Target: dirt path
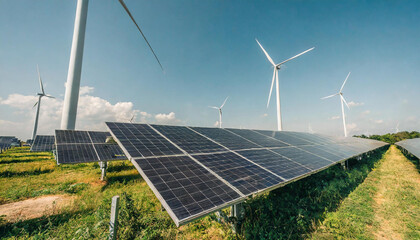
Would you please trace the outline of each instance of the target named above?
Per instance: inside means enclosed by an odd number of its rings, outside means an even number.
[[[11,222],[15,222],[20,220],[24,220],[38,218],[44,216],[52,215],[58,213],[61,208],[68,206],[73,202],[73,197],[66,195],[51,195],[49,196],[44,196],[40,197],[12,203],[0,205],[0,216],[5,214],[5,220]]]
[[[377,170],[380,177],[376,184],[377,192],[373,198],[375,202],[374,206],[375,224],[372,231],[376,239],[410,239],[411,233],[415,235],[420,231],[420,212],[419,208],[420,200],[420,175],[414,165],[407,159],[403,155],[395,146],[391,146],[389,151],[386,153],[384,161]]]

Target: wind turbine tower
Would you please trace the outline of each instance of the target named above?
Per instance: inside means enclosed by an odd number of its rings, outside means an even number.
[[[75,22],[70,58],[66,87],[63,109],[62,113],[61,128],[62,129],[74,130],[76,118],[78,101],[79,95],[80,81],[82,66],[83,55],[86,24],[88,7],[88,0],[78,0],[77,4]]]
[[[333,97],[339,95],[340,97],[342,113],[343,124],[344,132],[344,136],[347,137],[346,123],[345,119],[344,104],[346,105],[349,110],[349,107],[346,101],[343,96],[343,92],[342,91],[346,82],[349,77],[351,72],[349,72],[339,91],[338,93],[328,96],[322,98],[320,99],[325,99]]]
[[[88,4],[89,0],[78,0],[77,3],[76,13],[74,29],[68,73],[65,94],[61,124],[61,129],[67,129],[71,130],[75,129],[75,125],[77,112],[77,108],[79,95],[80,81],[82,66],[86,25],[87,18]],[[143,37],[153,54],[163,71],[163,68],[157,56],[145,36],[133,17],[123,0],[118,0],[127,13]]]
[[[314,49],[316,47],[313,47],[286,60],[277,64],[275,64],[275,63],[257,39],[256,40],[257,42],[260,47],[263,51],[269,61],[273,66],[274,68],[271,86],[267,104],[267,108],[268,108],[270,101],[272,91],[274,84],[275,81],[276,83],[276,92],[277,112],[277,119],[278,131],[282,131],[282,122],[281,115],[280,100],[279,83],[278,76],[278,72],[280,69],[282,64],[283,64],[306,53]]]

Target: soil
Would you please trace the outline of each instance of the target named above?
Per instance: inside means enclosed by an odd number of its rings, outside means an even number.
[[[74,197],[66,195],[49,195],[25,200],[8,204],[0,205],[0,216],[4,215],[4,219],[9,222],[16,222],[21,220],[25,220],[39,218],[43,216],[47,216],[57,214],[63,207],[71,205],[73,201]]]

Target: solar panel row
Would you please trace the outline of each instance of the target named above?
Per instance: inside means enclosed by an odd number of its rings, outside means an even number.
[[[279,132],[255,130],[208,128],[122,123],[113,123],[107,122],[107,126],[115,139],[160,200],[177,225],[183,224],[237,202],[243,201],[247,196],[276,188],[296,179],[326,168],[336,163],[386,145],[385,143],[372,140],[349,138],[335,138],[312,134],[289,132]]]
[[[409,139],[401,141],[395,144],[403,148],[409,152],[416,157],[420,159],[420,138],[417,138],[413,139]]]
[[[50,135],[37,135],[34,140],[32,145],[30,151],[37,152],[43,152],[52,151],[54,148],[54,136]]]
[[[13,146],[19,146],[20,142],[16,137],[12,136],[0,136],[0,152],[3,152],[1,151],[6,150]]]
[[[122,160],[126,159],[120,147],[115,143],[106,143],[106,138],[111,136],[109,132],[63,130],[56,130],[55,143],[56,141],[56,159],[58,164],[70,164],[94,162],[117,160]]]

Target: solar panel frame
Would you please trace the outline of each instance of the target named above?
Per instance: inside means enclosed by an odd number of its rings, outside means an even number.
[[[180,127],[184,129],[187,128],[198,134],[207,138],[211,141],[223,147],[224,149],[217,149],[217,152],[204,153],[202,152],[190,153],[171,141],[168,137],[164,135],[165,131],[161,132],[154,128],[156,125],[148,125],[182,152],[181,154],[175,154],[159,157],[189,157],[220,179],[229,184],[226,184],[242,196],[234,200],[231,204],[237,203],[245,200],[247,196],[266,192],[283,186],[292,182],[316,173],[325,169],[331,166],[347,160],[364,153],[362,152],[355,155],[348,155],[339,161],[331,161],[328,156],[336,158],[337,156],[334,151],[325,150],[318,155],[315,147],[311,153],[308,149],[292,146],[274,138],[266,136],[253,130],[227,129],[222,129],[241,138],[242,139],[261,146],[261,148],[234,150],[230,149],[217,141],[195,130],[194,127]],[[273,172],[267,169],[256,161],[240,154],[246,151],[268,151],[278,155],[280,159],[282,155],[276,152],[287,149],[291,149],[302,152],[307,155],[321,159],[324,163],[323,167],[309,169],[307,166],[306,171],[300,175],[292,178],[283,178],[287,181],[280,181],[275,184],[268,185],[267,188],[247,193],[243,193],[229,183],[230,176],[222,176],[212,170],[208,163],[203,161],[204,158],[212,158],[218,160],[216,156],[223,156],[228,155],[232,158],[238,159],[238,161],[247,161],[246,163],[255,169],[257,166],[259,171],[268,170],[267,172],[275,176]],[[136,166],[135,161],[148,160],[154,158],[153,156],[145,157],[131,157],[124,144],[112,130],[110,125],[121,124],[125,123],[106,123],[111,133],[126,155],[133,163],[161,202],[172,218],[177,226],[184,224],[197,218],[218,210],[229,205],[217,206],[210,211],[204,211],[194,215],[190,216],[186,219],[179,219],[172,211],[170,207],[162,198],[159,192],[145,174],[140,166]],[[313,142],[322,137],[317,135],[307,144],[308,140],[299,146],[313,145],[319,148],[329,145],[330,140],[326,139],[323,144],[317,144]],[[355,149],[349,149],[344,145],[348,142],[355,142],[355,139],[347,141],[340,141],[340,144],[335,143],[333,147],[342,146],[351,154]],[[286,132],[296,138],[306,138],[305,134],[297,134]],[[253,136],[257,139],[262,139],[262,145],[250,140]],[[239,131],[245,131],[252,136],[247,139],[244,134],[237,134]],[[372,151],[379,147],[386,145],[384,142],[370,149]],[[267,144],[268,139],[275,144]],[[296,164],[295,160],[290,161]],[[172,139],[176,139],[174,136]]]

